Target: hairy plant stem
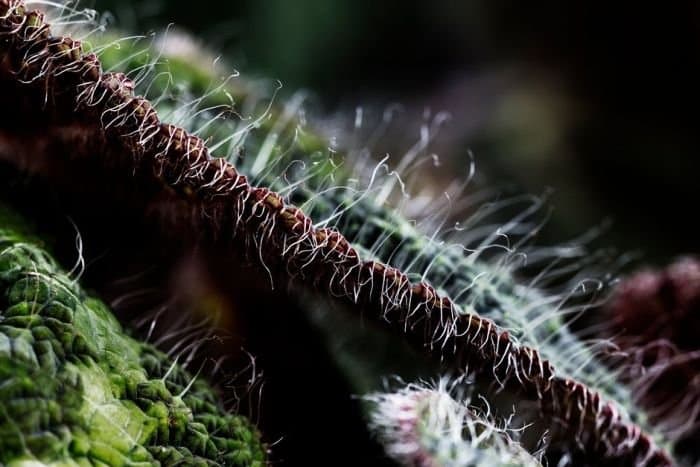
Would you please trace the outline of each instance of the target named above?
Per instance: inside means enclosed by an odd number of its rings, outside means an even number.
[[[204,141],[180,128],[161,122],[148,100],[133,95],[134,83],[121,73],[103,73],[98,58],[92,54],[83,55],[80,43],[66,37],[53,37],[40,12],[28,11],[20,1],[0,0],[0,75],[3,105],[12,107],[23,117],[14,122],[5,120],[1,138],[3,153],[25,169],[52,176],[52,169],[70,172],[74,165],[86,162],[103,167],[115,183],[135,184],[146,201],[158,204],[157,214],[165,225],[187,225],[200,235],[238,252],[250,260],[256,260],[269,273],[273,285],[280,279],[312,286],[342,300],[374,311],[373,316],[406,335],[412,343],[462,371],[468,367],[491,375],[501,386],[537,403],[542,417],[552,425],[555,437],[587,458],[639,465],[671,465],[670,457],[640,427],[624,419],[614,404],[603,400],[593,389],[557,373],[536,349],[520,344],[494,322],[462,308],[427,282],[412,282],[404,272],[375,260],[365,259],[336,229],[316,228],[308,216],[271,189],[251,186],[245,176],[223,159],[212,157]]]

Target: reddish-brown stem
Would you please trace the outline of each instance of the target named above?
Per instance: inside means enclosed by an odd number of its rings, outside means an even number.
[[[83,54],[80,43],[69,38],[52,36],[41,12],[29,11],[17,0],[0,0],[0,77],[5,93],[17,93],[6,100],[15,104],[17,112],[31,109],[49,129],[42,138],[25,143],[38,152],[48,144],[45,139],[57,139],[64,148],[73,148],[72,157],[104,157],[97,162],[147,183],[153,193],[163,193],[174,203],[185,206],[189,220],[216,237],[226,239],[251,258],[257,258],[268,270],[283,271],[289,279],[301,280],[352,303],[380,311],[377,315],[398,329],[407,331],[409,339],[440,357],[447,358],[456,368],[487,368],[497,380],[538,401],[544,417],[558,427],[573,448],[579,448],[590,458],[611,459],[632,465],[671,465],[670,458],[637,426],[622,418],[612,403],[602,401],[596,392],[573,380],[557,376],[553,367],[534,349],[519,344],[493,322],[461,309],[447,297],[439,295],[429,283],[412,283],[402,271],[378,262],[364,260],[342,235],[333,229],[315,228],[311,219],[276,193],[264,187],[254,187],[228,161],[211,157],[204,141],[175,126],[161,122],[148,100],[133,95],[134,83],[121,73],[103,73],[96,55]],[[4,135],[5,141],[23,136]]]

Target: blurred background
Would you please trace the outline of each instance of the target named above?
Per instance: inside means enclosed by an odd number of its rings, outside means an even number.
[[[115,25],[134,32],[160,30],[169,23],[190,33],[245,76],[277,78],[284,84],[283,95],[304,88],[314,93],[318,113],[354,118],[355,107],[362,106],[366,114],[381,114],[389,105],[400,103],[407,123],[386,150],[396,153],[418,138],[418,127],[426,109],[449,112],[452,117],[434,143],[446,173],[466,173],[469,150],[473,152],[479,173],[491,182],[536,195],[553,188],[551,219],[543,234],[543,243],[567,240],[609,219],[613,225],[604,235],[604,244],[623,252],[639,252],[644,263],[665,263],[677,255],[699,251],[694,225],[700,199],[698,152],[700,139],[697,111],[700,100],[700,5],[696,2],[671,2],[664,4],[583,1],[530,3],[497,1],[335,0],[256,0],[192,2],[172,1],[96,0],[97,9],[113,13]]]
[[[419,122],[426,108],[452,114],[437,143],[442,160],[456,169],[468,163],[468,149],[474,153],[478,169],[491,181],[518,185],[519,189],[535,194],[552,187],[553,219],[543,235],[555,241],[571,238],[608,218],[613,220],[609,243],[624,251],[641,252],[646,262],[663,262],[678,254],[699,251],[692,225],[700,195],[697,155],[700,139],[697,114],[700,52],[700,5],[694,2],[664,5],[597,5],[582,1],[528,5],[509,2],[465,1],[276,0],[212,1],[194,6],[191,2],[149,2],[98,0],[97,8],[114,13],[117,25],[133,31],[157,30],[170,23],[193,34],[243,74],[280,79],[287,94],[304,87],[314,93],[323,112],[352,115],[356,106],[380,113],[388,106],[398,102],[407,118]],[[410,142],[418,137],[414,134],[395,135]]]

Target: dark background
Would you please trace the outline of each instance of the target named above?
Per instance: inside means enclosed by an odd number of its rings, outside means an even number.
[[[522,191],[538,194],[553,187],[553,217],[543,235],[545,241],[564,241],[607,219],[614,220],[602,243],[624,252],[640,252],[644,263],[663,263],[680,254],[698,252],[695,221],[700,193],[696,155],[700,146],[697,115],[700,51],[700,4],[694,2],[636,3],[574,1],[545,3],[492,1],[253,0],[204,2],[97,0],[97,9],[114,13],[117,25],[136,32],[161,29],[170,22],[192,33],[246,76],[264,76],[282,80],[287,94],[302,87],[313,91],[321,112],[352,115],[356,105],[377,113],[393,102],[403,104],[407,116],[419,123],[424,108],[452,113],[453,118],[437,142],[441,158],[458,170],[467,163],[467,149],[474,153],[479,171],[495,184],[514,184]],[[395,152],[417,137],[417,131],[392,136],[397,139]]]

